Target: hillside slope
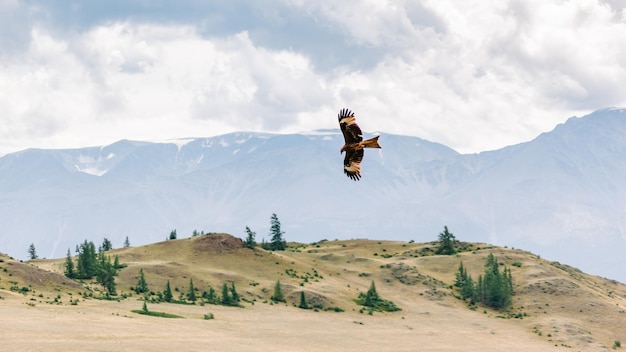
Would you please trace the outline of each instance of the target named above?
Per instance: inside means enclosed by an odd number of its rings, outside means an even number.
[[[496,351],[561,350],[566,346],[581,351],[610,350],[616,341],[626,341],[626,285],[593,276],[568,266],[547,261],[525,251],[475,243],[466,245],[467,250],[453,256],[432,255],[436,244],[365,240],[327,241],[311,244],[291,244],[288,251],[272,252],[242,248],[240,239],[224,234],[210,234],[195,237],[109,251],[125,265],[116,279],[120,302],[95,300],[87,297],[100,295],[97,284],[77,287],[61,275],[64,259],[38,260],[23,264],[2,256],[0,276],[0,302],[4,316],[0,328],[10,336],[20,336],[3,342],[12,349],[63,350],[77,343],[85,344],[85,350],[99,350],[115,345],[117,350],[131,350],[139,344],[152,350],[175,348],[202,350],[208,344],[217,350],[236,351],[243,343],[252,350],[308,350],[345,351],[359,350],[410,351],[416,348],[473,351]],[[515,293],[512,307],[501,313],[481,306],[473,311],[460,299],[452,284],[461,261],[474,278],[483,273],[485,260],[490,252],[512,271]],[[213,305],[149,304],[151,310],[178,314],[186,319],[162,319],[137,315],[129,311],[142,308],[141,297],[129,289],[137,284],[140,268],[144,272],[150,291],[164,291],[168,279],[176,296],[187,291],[191,279],[199,294],[212,286],[219,293],[223,283],[234,284],[243,299],[241,309]],[[392,301],[402,309],[398,312],[366,314],[353,300],[367,290],[373,280],[381,297]],[[288,301],[284,304],[274,304],[269,300],[278,279]],[[308,301],[319,306],[318,312],[297,308],[301,291],[305,292]],[[216,315],[214,320],[205,321],[201,318],[209,312]],[[54,327],[36,324],[54,319]],[[48,277],[41,285],[33,277]],[[27,274],[26,267],[40,275]],[[77,328],[78,334],[63,334]],[[84,342],[97,335],[96,342]],[[20,293],[19,287],[31,288]],[[74,319],[80,313],[79,323]]]

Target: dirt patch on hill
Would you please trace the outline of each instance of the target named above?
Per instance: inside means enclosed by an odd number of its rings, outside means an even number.
[[[195,252],[219,252],[227,250],[231,250],[241,248],[243,247],[243,241],[239,238],[233,237],[232,235],[220,233],[214,233],[212,234],[202,235],[197,237],[193,239],[194,241],[193,247]]]

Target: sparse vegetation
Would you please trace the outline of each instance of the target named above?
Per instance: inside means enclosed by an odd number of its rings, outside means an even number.
[[[356,303],[365,307],[370,308],[370,315],[373,311],[390,312],[402,310],[392,302],[388,300],[382,299],[378,294],[375,285],[374,281],[372,281],[370,287],[366,293],[360,293],[358,298],[356,299]]]
[[[178,315],[162,312],[150,311],[148,310],[146,302],[144,300],[142,310],[132,310],[132,312],[139,314],[158,317],[167,318],[182,318],[184,317]]]
[[[119,276],[114,277],[118,294],[112,296],[104,286],[96,285],[98,278],[55,281],[41,273],[51,268],[55,271],[62,270],[68,277],[78,275],[77,264],[88,267],[83,258],[72,257],[69,248],[66,258],[23,263],[0,257],[0,289],[20,293],[4,295],[3,305],[20,299],[25,309],[39,309],[46,305],[54,305],[55,311],[63,306],[80,305],[80,311],[89,313],[94,304],[83,304],[84,300],[96,299],[113,300],[97,303],[98,307],[124,307],[129,312],[136,299],[147,305],[139,314],[169,317],[168,313],[156,312],[151,310],[169,311],[190,318],[210,320],[215,318],[204,306],[208,304],[239,306],[258,305],[251,309],[219,309],[225,317],[224,322],[242,318],[247,314],[291,314],[285,310],[310,309],[308,315],[317,315],[316,320],[332,314],[312,312],[348,312],[346,318],[353,319],[361,312],[365,315],[400,309],[392,302],[401,298],[403,314],[388,315],[388,323],[397,327],[401,318],[407,320],[402,327],[419,330],[418,321],[430,324],[429,316],[440,322],[442,311],[437,307],[445,307],[451,313],[471,319],[472,314],[484,315],[495,328],[509,319],[524,319],[527,332],[535,330],[534,340],[552,341],[555,345],[581,350],[591,343],[620,349],[619,334],[603,321],[602,313],[614,320],[623,318],[622,300],[626,292],[618,282],[596,278],[558,263],[547,262],[520,250],[511,250],[493,246],[455,242],[456,257],[436,256],[437,242],[418,243],[360,240],[322,241],[314,245],[292,244],[286,252],[272,253],[242,249],[241,239],[210,235],[159,243],[153,245],[95,253],[97,267],[113,262]],[[466,300],[473,311],[454,311],[453,296]],[[590,311],[597,315],[597,323],[592,327],[581,321]],[[91,246],[84,243],[77,247],[77,254],[90,258]],[[512,292],[505,308],[497,308],[508,299],[502,297],[501,292]],[[369,316],[362,332],[375,325]],[[558,322],[561,316],[566,316],[570,325],[566,326]],[[497,312],[487,307],[490,301],[496,302]],[[239,295],[234,284],[246,286]],[[489,287],[500,288],[500,293],[489,293]],[[593,295],[576,296],[591,288]],[[124,270],[119,260],[128,263],[129,269]],[[280,302],[289,302],[275,308],[269,306]],[[587,300],[583,306],[579,304],[582,296]],[[598,305],[595,297],[601,298],[603,303]],[[175,303],[179,306],[166,305],[162,302]],[[273,300],[281,295],[284,301]],[[480,302],[479,297],[492,300]],[[371,283],[370,289],[361,285]],[[267,307],[259,302],[270,303]]]

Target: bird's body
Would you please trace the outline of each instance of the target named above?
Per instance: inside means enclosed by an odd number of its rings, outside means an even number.
[[[342,109],[338,115],[339,124],[344,137],[345,144],[341,147],[340,153],[346,152],[344,159],[344,173],[351,179],[356,181],[360,179],[360,164],[364,155],[363,148],[382,148],[378,142],[379,136],[363,141],[361,129],[356,123],[356,119],[354,113],[348,109]]]

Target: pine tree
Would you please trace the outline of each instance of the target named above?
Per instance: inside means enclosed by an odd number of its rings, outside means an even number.
[[[231,286],[230,290],[232,303],[236,305],[237,304],[240,302],[240,297],[236,291],[235,284],[234,282],[231,282]]]
[[[139,277],[138,281],[135,287],[135,292],[138,293],[143,293],[148,292],[148,285],[145,279],[144,272],[142,268],[140,268]]]
[[[173,296],[170,284],[170,282],[168,279],[166,286],[165,291],[164,289],[163,295],[164,301],[168,302],[172,302]]]
[[[105,238],[104,239],[100,249],[102,251],[108,251],[112,249],[113,249],[112,243],[109,239]]]
[[[123,246],[125,247],[123,248],[127,248],[130,247],[130,244],[128,236],[126,236]]]
[[[271,236],[270,249],[276,251],[281,250],[285,250],[286,246],[286,242],[283,237],[284,232],[281,229],[281,225],[277,216],[274,212],[271,217],[271,223],[270,234]]]
[[[467,272],[463,265],[463,262],[460,262],[458,271],[455,275],[455,284],[453,284],[457,287],[463,287],[464,284],[467,279]]]
[[[219,301],[216,296],[216,293],[213,287],[209,287],[209,291],[204,291],[202,296],[208,303],[213,304],[217,304],[220,302]]]
[[[510,305],[512,301],[513,287],[511,271],[505,267],[501,272],[499,268],[500,265],[495,257],[490,253],[486,261],[485,268],[485,272],[483,276],[479,276],[475,294],[476,300],[490,307],[497,309],[503,309]]]
[[[229,290],[227,285],[224,281],[222,289],[221,305],[229,306],[233,305],[233,302],[229,293]]]
[[[309,309],[309,307],[306,301],[305,292],[303,291],[301,291],[300,298],[299,308],[304,309]]]
[[[380,300],[380,298],[376,290],[375,284],[372,280],[370,287],[366,293],[363,305],[365,306],[372,307],[376,307],[376,303]]]
[[[66,277],[72,279],[76,278],[76,274],[73,261],[71,257],[70,249],[68,247],[67,255],[65,263],[65,267],[64,272]]]
[[[173,240],[177,239],[177,234],[176,229],[174,229],[170,232],[169,239],[169,240]]]
[[[280,281],[278,280],[275,285],[273,295],[271,296],[271,300],[275,302],[286,302],[284,295],[282,292]]]
[[[449,232],[447,226],[444,226],[444,231],[439,234],[439,246],[436,252],[438,254],[443,254],[448,255],[455,254],[456,250],[454,246],[455,236]]]
[[[36,253],[35,245],[32,243],[31,243],[28,249],[29,259],[33,260],[38,258],[38,256]]]
[[[101,284],[107,291],[108,295],[116,295],[116,287],[115,283],[114,278],[117,274],[117,271],[114,266],[111,262],[109,257],[105,255],[106,254],[102,251],[98,253],[99,259],[96,274],[97,282]]]
[[[246,232],[247,236],[244,242],[244,246],[248,248],[253,248],[256,246],[255,235],[256,233],[251,230],[247,225],[246,227]]]
[[[190,278],[189,289],[188,288],[187,299],[190,301],[194,303],[197,299],[195,292],[195,289],[193,283],[192,278]]]
[[[98,269],[99,265],[98,262],[94,243],[90,241],[85,240],[78,248],[77,271],[77,275],[76,275],[78,279],[89,279],[93,277],[98,273]]]

